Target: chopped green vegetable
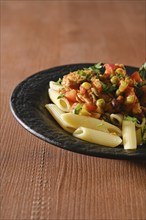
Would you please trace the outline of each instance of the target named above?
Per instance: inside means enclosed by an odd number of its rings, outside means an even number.
[[[57,84],[61,84],[62,83],[62,79],[60,78],[59,78],[56,83]]]
[[[90,70],[96,73],[97,73],[97,75],[98,77],[100,73],[101,75],[101,71],[100,71],[103,66],[101,62],[98,63],[88,68],[84,68],[87,70]]]
[[[102,88],[104,93],[108,93],[109,91],[109,86],[106,84],[102,82],[101,81]]]
[[[94,65],[94,67],[98,69],[101,69],[102,67],[102,63],[100,62]]]
[[[87,74],[82,70],[78,70],[77,73],[82,76],[86,76]]]
[[[145,85],[146,85],[146,82],[145,81],[139,82],[133,86],[135,86],[135,88],[138,87],[139,88]]]
[[[62,94],[58,96],[57,99],[63,98],[64,96],[64,94]]]
[[[110,92],[115,92],[117,90],[117,86],[118,85],[114,84],[110,87]]]
[[[89,80],[92,76],[92,75],[93,74],[84,72],[85,68],[84,70],[78,70],[77,73],[82,76],[85,77],[85,80]],[[89,70],[89,69],[88,68],[88,70]]]
[[[89,80],[92,76],[93,75],[89,73],[86,75],[86,79]]]
[[[117,87],[115,84],[111,85],[108,85],[102,82],[101,81],[102,88],[104,93],[107,94],[107,93],[116,91]]]
[[[79,112],[82,108],[82,106],[78,103],[75,108],[74,110],[74,114],[79,114]]]
[[[128,116],[124,116],[124,120],[127,120],[131,121],[135,123],[139,123],[138,119],[135,117]]]
[[[139,71],[140,75],[143,80],[146,80],[146,61],[139,69]]]

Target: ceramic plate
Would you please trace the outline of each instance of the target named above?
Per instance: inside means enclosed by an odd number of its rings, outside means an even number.
[[[134,158],[141,159],[146,159],[146,146],[138,146],[137,150],[133,151],[127,151],[123,149],[123,147],[110,148],[90,143],[76,138],[62,129],[56,122],[45,108],[45,104],[50,102],[48,95],[48,89],[49,81],[53,80],[55,81],[71,71],[73,71],[87,67],[93,65],[93,63],[88,63],[84,64],[73,64],[56,67],[39,72],[34,74],[23,81],[15,88],[11,96],[10,104],[12,113],[20,124],[26,129],[33,134],[39,138],[58,147],[78,153],[92,156],[109,158],[120,159],[130,159]],[[134,67],[125,66],[129,74],[138,69]]]

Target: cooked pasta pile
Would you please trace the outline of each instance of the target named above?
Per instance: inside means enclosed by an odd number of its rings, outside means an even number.
[[[124,149],[136,149],[138,145],[145,143],[146,137],[146,81],[145,77],[146,73],[146,63],[143,64],[139,70],[134,72],[129,76],[126,69],[123,64],[106,64],[98,63],[88,68],[84,68],[64,75],[62,79],[59,78],[57,82],[51,81],[50,80],[48,92],[50,98],[53,104],[46,104],[46,107],[51,114],[63,129],[73,134],[74,136],[87,141],[109,147],[115,147],[123,144]]]

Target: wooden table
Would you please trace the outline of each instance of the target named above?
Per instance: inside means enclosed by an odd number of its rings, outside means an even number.
[[[47,143],[41,140],[29,133],[19,125],[12,115],[9,104],[11,94],[15,86],[21,81],[32,74],[41,70],[60,65],[74,63],[92,62],[123,63],[126,65],[139,66],[146,60],[146,52],[145,19],[146,15],[145,6],[145,1],[82,1],[40,1],[13,1],[1,1],[1,77],[2,81],[1,86],[1,185],[1,219],[14,220],[45,219],[79,220],[84,219],[91,220],[100,219],[129,220],[146,219],[146,164],[142,161],[130,161],[109,159],[87,156],[64,150]]]

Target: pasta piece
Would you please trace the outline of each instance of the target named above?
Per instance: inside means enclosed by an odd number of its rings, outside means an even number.
[[[142,132],[143,132],[143,136],[142,139],[143,137],[143,142],[146,143],[146,128],[144,128]]]
[[[58,106],[61,110],[65,112],[69,112],[69,111],[71,107],[70,103],[69,102],[65,97],[59,98],[58,98],[60,94],[59,93],[58,91],[51,89],[48,90],[49,96],[52,102]]]
[[[109,147],[115,147],[121,144],[122,143],[122,139],[118,136],[113,134],[107,133],[100,131],[95,130],[90,128],[84,127],[80,127],[78,128],[74,131],[73,136],[74,136],[83,140],[93,143],[103,145]]]
[[[61,115],[62,120],[64,121],[66,125],[71,126],[76,129],[81,126],[86,127],[93,129],[98,130],[109,133],[115,133],[120,136],[121,136],[121,130],[117,127],[116,126],[106,122],[103,120],[96,119],[91,117],[81,115],[77,115],[72,113],[66,113]]]
[[[136,132],[135,127],[135,123],[131,121],[125,120],[123,120],[122,125],[122,131],[123,141],[124,149],[129,150],[127,149],[132,150],[137,148]]]
[[[49,83],[50,89],[52,89],[58,91],[63,88],[63,86],[53,81],[49,81],[51,82]]]
[[[45,106],[50,113],[53,117],[63,129],[71,133],[73,133],[75,129],[71,128],[73,127],[66,126],[64,122],[61,117],[61,116],[64,112],[60,109],[54,104],[46,104]]]
[[[142,144],[142,130],[143,129],[139,128],[136,130],[136,134],[137,144],[138,145]]]
[[[123,115],[121,114],[111,114],[110,117],[112,123],[118,126],[121,126],[122,125]]]
[[[143,118],[142,123],[140,124],[137,123],[134,125],[138,128],[143,128],[146,122],[146,118]]]

